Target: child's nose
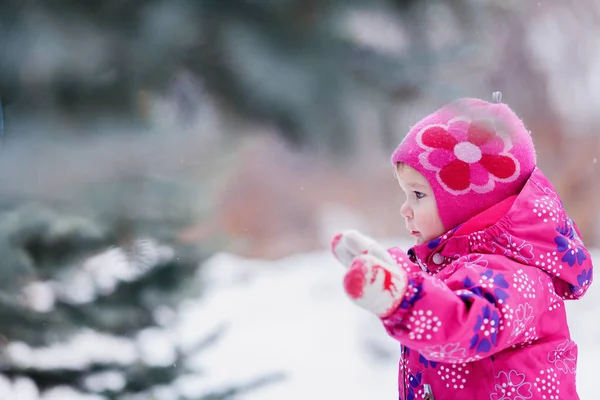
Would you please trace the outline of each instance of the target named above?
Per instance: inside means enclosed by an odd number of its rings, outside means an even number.
[[[411,218],[413,217],[413,213],[412,209],[408,204],[406,201],[401,207],[400,211],[402,216],[405,218]]]

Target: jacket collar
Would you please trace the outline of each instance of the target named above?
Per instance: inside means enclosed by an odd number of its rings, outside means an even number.
[[[512,206],[518,196],[514,195],[493,206],[468,220],[464,223],[433,240],[423,244],[412,247],[407,253],[413,262],[417,263],[423,270],[433,274],[437,273],[448,263],[464,254],[473,250],[469,237],[490,227],[496,224],[505,216]]]

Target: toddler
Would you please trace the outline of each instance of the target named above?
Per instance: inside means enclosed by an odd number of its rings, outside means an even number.
[[[413,127],[391,156],[397,180],[407,199],[400,209],[407,228],[416,240],[416,245],[406,252],[396,248],[386,250],[373,240],[355,231],[347,231],[335,236],[332,242],[332,253],[349,269],[344,278],[344,290],[355,303],[379,317],[390,336],[402,343],[399,369],[399,399],[575,400],[579,398],[576,391],[577,346],[570,337],[564,301],[584,296],[592,281],[592,261],[575,224],[566,214],[558,195],[546,177],[536,166],[535,150],[529,133],[520,120],[504,103],[462,98],[429,115]]]

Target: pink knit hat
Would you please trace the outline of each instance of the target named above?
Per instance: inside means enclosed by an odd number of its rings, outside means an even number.
[[[447,230],[451,229],[465,222],[475,215],[507,198],[520,192],[536,165],[535,149],[530,135],[519,118],[512,112],[508,106],[499,102],[499,95],[495,94],[498,99],[498,103],[491,103],[477,99],[461,99],[445,106],[422,120],[412,128],[392,155],[392,164],[406,163],[424,175],[433,188],[441,220]]]

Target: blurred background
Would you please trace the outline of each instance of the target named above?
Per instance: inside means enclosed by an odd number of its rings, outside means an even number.
[[[341,272],[325,251],[333,232],[352,227],[408,248],[399,211],[402,200],[388,159],[411,125],[449,101],[465,96],[489,99],[496,90],[532,131],[540,166],[554,184],[589,247],[600,247],[599,166],[600,49],[597,45],[600,23],[600,1],[382,0],[103,0],[2,0],[0,12],[0,399],[194,399],[395,398],[397,349],[373,319],[350,306],[341,292]],[[598,368],[600,324],[594,311],[600,294],[593,286],[587,299],[573,307],[571,328],[583,354],[578,375],[582,399],[590,398]]]

